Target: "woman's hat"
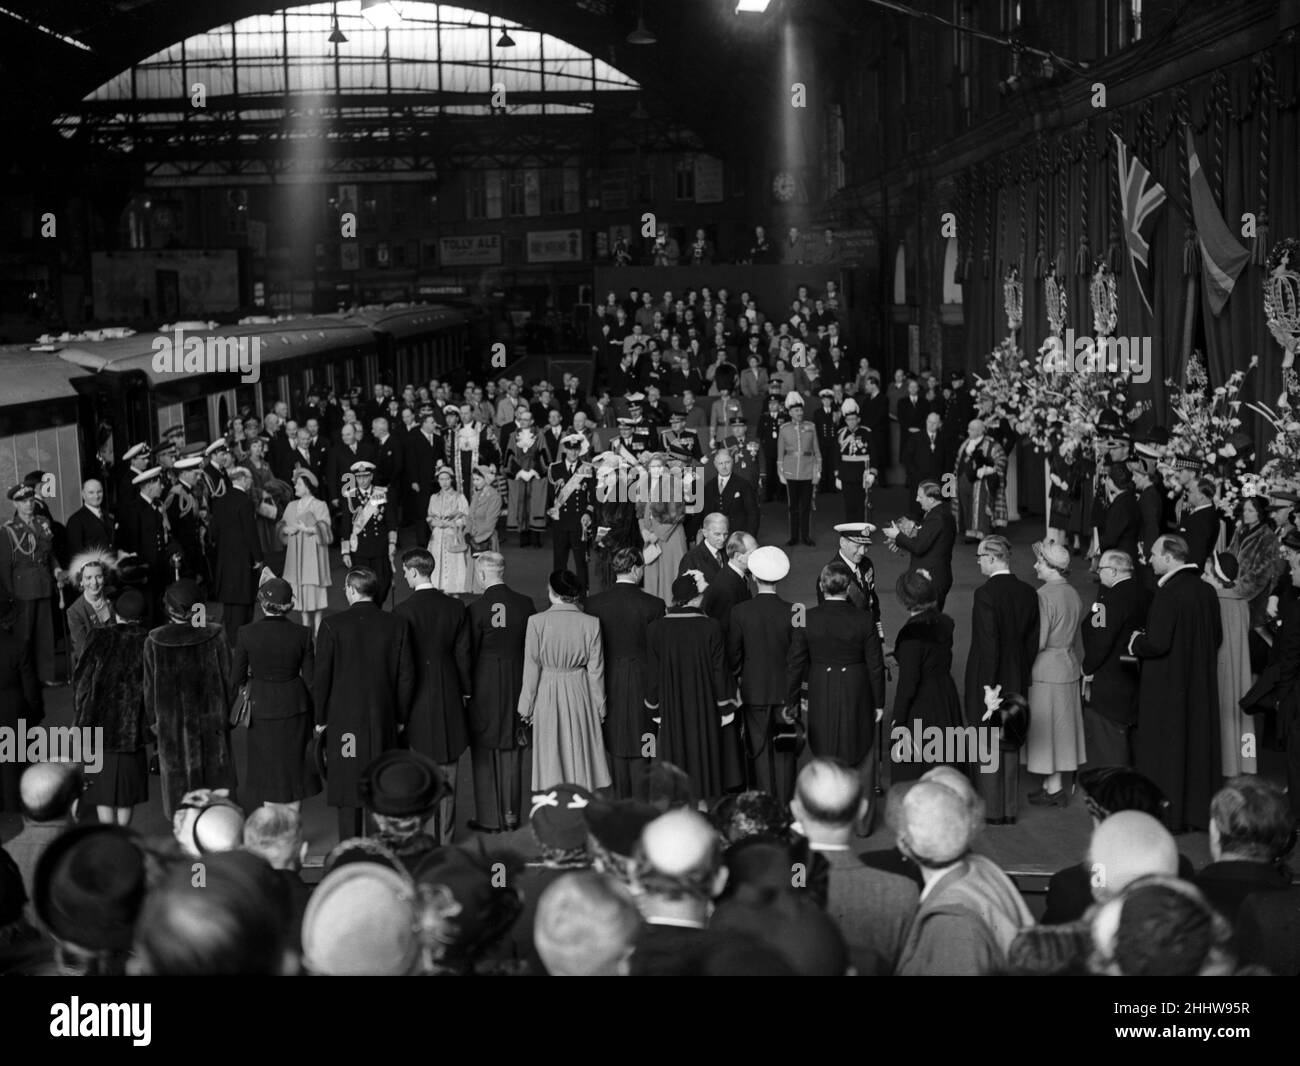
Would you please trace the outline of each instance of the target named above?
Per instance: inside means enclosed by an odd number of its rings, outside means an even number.
[[[143,620],[146,605],[144,597],[137,589],[127,589],[119,594],[113,604],[113,609],[116,616],[127,622],[137,622]]]
[[[548,580],[548,584],[551,590],[556,596],[566,599],[575,599],[581,596],[583,591],[582,586],[577,577],[571,572],[567,570],[556,570],[551,573]]]
[[[480,465],[473,468],[473,473],[480,475],[490,483],[496,478],[496,468],[490,465]]]
[[[168,587],[164,595],[164,605],[168,611],[177,614],[188,615],[195,604],[200,602],[200,591],[196,582],[186,579],[174,583]]]
[[[263,607],[289,608],[294,600],[292,586],[286,581],[280,578],[272,578],[261,585],[258,591],[258,599]]]
[[[1033,547],[1036,557],[1047,563],[1052,568],[1063,574],[1068,573],[1070,562],[1069,553],[1065,546],[1053,540],[1041,540],[1034,543]]]
[[[131,947],[136,919],[145,897],[146,887],[145,860],[131,833],[121,826],[89,825],[71,828],[52,840],[37,862],[33,878],[33,903],[40,922],[57,938],[91,950],[123,951]]]
[[[693,599],[700,594],[696,579],[688,573],[681,575],[674,580],[671,587],[672,600],[676,604],[686,603]]]
[[[94,547],[81,552],[74,556],[69,565],[68,570],[76,587],[81,588],[81,574],[85,567],[92,565],[100,565],[105,571],[105,577],[110,576],[116,569],[117,555],[98,547]]]
[[[352,862],[331,870],[312,894],[305,911],[302,926],[303,961],[310,973],[338,976],[368,976],[409,975],[418,971],[421,957],[415,887],[407,875],[375,862]]]
[[[430,758],[418,752],[407,750],[393,750],[381,754],[366,766],[360,782],[360,793],[364,803],[373,813],[393,817],[404,817],[423,814],[433,809],[439,801],[450,793],[450,788],[438,765]]]
[[[1239,562],[1236,556],[1229,552],[1218,552],[1213,555],[1211,561],[1213,571],[1220,582],[1227,586],[1232,586],[1235,582],[1240,570]]]
[[[318,477],[308,469],[300,466],[294,469],[292,476],[292,480],[303,479],[314,488],[318,488],[319,484]]]

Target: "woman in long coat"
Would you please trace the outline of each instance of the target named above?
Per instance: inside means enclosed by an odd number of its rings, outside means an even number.
[[[332,542],[330,517],[326,504],[315,496],[319,482],[311,471],[300,468],[294,472],[293,484],[296,497],[286,508],[277,528],[280,541],[287,549],[282,577],[290,586],[304,625],[310,624],[313,633],[318,631],[323,614],[328,605],[328,594],[331,583],[329,547]]]
[[[1267,602],[1279,578],[1287,568],[1282,558],[1274,524],[1259,497],[1245,497],[1240,506],[1233,535],[1227,549],[1238,561],[1239,569],[1235,584],[1240,597],[1248,604],[1250,614],[1249,623],[1252,635],[1252,669],[1260,673],[1267,663],[1269,647],[1260,634],[1268,628]]]
[[[149,629],[144,623],[145,599],[133,589],[120,594],[115,604],[113,624],[91,629],[74,671],[74,725],[79,728],[101,728],[103,761],[99,773],[88,776],[89,786],[81,802],[95,806],[100,823],[129,826],[135,806],[148,801],[147,723],[145,709],[143,659]]]
[[[1039,606],[1039,651],[1032,668],[1029,702],[1030,712],[1027,745],[1028,770],[1046,777],[1042,788],[1028,797],[1034,805],[1068,806],[1075,771],[1085,759],[1081,688],[1082,641],[1080,627],[1084,611],[1078,593],[1065,581],[1069,566],[1069,550],[1053,540],[1034,543],[1036,559],[1035,572],[1042,583],[1037,591]]]
[[[909,612],[909,618],[897,635],[895,654],[899,669],[891,726],[907,730],[909,738],[915,736],[914,722],[920,720],[922,737],[929,726],[943,729],[964,725],[961,702],[951,673],[954,626],[954,620],[936,609],[937,599],[932,581],[923,573],[909,572],[900,576],[895,589],[899,600]],[[914,752],[910,760],[894,759],[891,763],[891,783],[917,779],[936,764],[921,762]]]
[[[479,595],[483,590],[479,568],[473,565],[473,559],[484,552],[499,552],[498,521],[503,508],[502,500],[494,485],[496,473],[494,468],[481,466],[474,468],[471,476],[473,495],[469,503],[467,534],[471,558],[470,567],[472,572],[471,591]]]
[[[262,584],[257,595],[265,618],[239,627],[232,657],[231,691],[246,685],[249,703],[247,791],[259,800],[298,807],[299,801],[322,790],[315,774],[308,772],[306,753],[313,736],[313,705],[310,688],[314,675],[314,655],[311,630],[286,617],[295,604],[295,593],[287,580],[274,579]]]
[[[432,580],[435,587],[448,594],[466,593],[471,588],[468,567],[469,554],[465,538],[469,506],[463,495],[454,487],[454,473],[450,467],[441,466],[435,476],[439,489],[430,497],[427,520],[431,533],[427,548],[434,558],[435,568]]]
[[[1256,755],[1243,755],[1244,736],[1255,734],[1255,725],[1240,708],[1239,701],[1251,687],[1252,677],[1248,644],[1250,624],[1250,608],[1237,583],[1239,568],[1236,557],[1226,551],[1209,556],[1202,576],[1215,590],[1218,599],[1223,635],[1217,654],[1218,697],[1222,772],[1227,777],[1258,772]]]
[[[637,502],[637,510],[642,538],[646,546],[657,545],[661,553],[653,562],[645,564],[643,584],[644,590],[664,600],[665,604],[671,603],[671,589],[687,547],[683,523],[685,516],[685,490],[681,463],[671,464],[666,455],[656,454],[649,459],[647,466],[648,477],[645,497]]]
[[[524,673],[518,711],[524,722],[533,724],[532,769],[534,788],[546,790],[560,783],[575,784],[592,791],[607,787],[611,782],[601,730],[605,715],[604,663],[599,621],[584,614],[578,603],[583,591],[577,579],[569,571],[553,571],[549,580],[550,609],[528,619],[525,649]]]

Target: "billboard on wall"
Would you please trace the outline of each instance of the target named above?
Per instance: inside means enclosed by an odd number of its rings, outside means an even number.
[[[574,262],[583,260],[583,248],[582,231],[575,229],[552,231],[536,231],[527,233],[527,262],[532,263],[563,262]]]
[[[155,317],[205,317],[213,313],[234,311],[240,307],[240,281],[239,252],[235,250],[129,250],[92,253],[91,266],[95,318],[103,323]]]
[[[501,234],[483,234],[462,236],[442,237],[439,241],[439,264],[443,266],[484,265],[499,265],[502,261]]]

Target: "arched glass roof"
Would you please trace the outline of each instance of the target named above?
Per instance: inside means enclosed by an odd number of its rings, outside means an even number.
[[[128,103],[137,116],[157,121],[188,111],[193,84],[202,82],[209,103],[251,119],[271,117],[288,96],[399,96],[425,113],[484,113],[495,84],[505,87],[508,114],[553,114],[593,111],[597,94],[640,89],[639,85],[607,63],[560,39],[481,12],[439,3],[395,2],[389,5],[403,20],[387,28],[375,28],[362,14],[360,0],[344,0],[286,8],[271,14],[254,15],[187,38],[130,67],[88,95],[82,108],[98,110]],[[506,28],[515,46],[501,49],[496,43]],[[336,19],[346,42],[330,42]],[[353,114],[363,104],[348,102]],[[386,106],[376,98],[378,113]]]

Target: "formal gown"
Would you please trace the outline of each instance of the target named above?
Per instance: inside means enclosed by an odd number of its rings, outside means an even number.
[[[1237,588],[1226,589],[1216,587],[1224,636],[1217,652],[1219,709],[1222,770],[1225,777],[1258,772],[1254,746],[1246,749],[1244,737],[1256,734],[1255,722],[1242,711],[1238,702],[1250,688],[1252,681],[1249,650],[1250,605]]]
[[[1082,654],[1080,625],[1084,610],[1078,593],[1062,578],[1046,581],[1037,589],[1040,623],[1039,651],[1034,663],[1028,700],[1030,708],[1027,744],[1027,762],[1030,773],[1046,775],[1076,770],[1086,758],[1081,704]]]
[[[465,533],[469,509],[465,497],[453,489],[436,493],[430,499],[427,516],[431,531],[428,550],[433,556],[435,567],[431,580],[435,587],[448,594],[466,593],[470,590],[469,555],[465,540]],[[437,522],[451,522],[445,526],[436,525]]]
[[[287,507],[281,520],[287,531],[299,530],[287,537],[286,554],[283,577],[293,588],[295,609],[307,612],[327,609],[331,578],[328,543],[322,539],[320,532],[322,525],[327,532],[330,528],[330,518],[326,502],[313,497],[295,498]],[[304,525],[312,527],[310,534],[299,529]]]
[[[528,619],[523,679],[519,703],[519,715],[533,719],[532,770],[534,787],[545,790],[562,783],[574,784],[593,791],[611,784],[602,731],[605,708],[604,663],[599,621],[584,614],[577,605],[560,603]]]

